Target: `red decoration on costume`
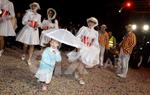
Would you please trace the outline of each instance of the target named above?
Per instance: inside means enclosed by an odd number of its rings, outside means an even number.
[[[38,27],[38,23],[35,21],[30,21],[30,22],[29,26],[33,28],[34,28]]]
[[[9,11],[2,9],[0,11],[0,17],[8,16],[10,14]]]
[[[82,38],[82,40],[81,40],[85,45],[90,46],[90,41],[89,37],[85,36],[81,36]]]
[[[47,26],[43,26],[43,28],[42,26],[43,30],[48,30],[50,28]]]

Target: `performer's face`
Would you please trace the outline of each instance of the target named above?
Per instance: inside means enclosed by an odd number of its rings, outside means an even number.
[[[101,26],[101,31],[104,32],[105,32],[106,28],[107,27]]]
[[[111,37],[112,36],[112,32],[109,32],[109,36]]]
[[[50,46],[54,48],[57,48],[59,46],[59,42],[55,40],[52,39],[50,42]]]
[[[54,12],[53,11],[50,11],[49,10],[48,15],[51,19],[54,15]]]
[[[88,20],[88,24],[87,22],[89,28],[93,28],[95,24],[95,22],[89,21]]]
[[[36,6],[34,3],[31,7],[31,8],[35,13],[38,9],[37,4]]]
[[[132,30],[132,26],[130,25],[128,25],[124,28],[126,28],[127,32],[131,32]]]

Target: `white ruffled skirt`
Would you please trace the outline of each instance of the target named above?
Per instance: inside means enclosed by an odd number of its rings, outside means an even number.
[[[24,26],[22,30],[21,30],[17,36],[16,41],[18,41],[28,45],[39,45],[39,30],[38,29],[34,29],[28,26]]]
[[[0,36],[16,36],[16,34],[12,24],[10,20],[2,20],[1,18],[0,23]]]
[[[75,61],[79,59],[80,60],[86,65],[90,67],[92,67],[99,64],[99,55],[100,49],[96,47],[92,47],[94,46],[90,47],[85,47],[83,48],[78,52],[73,51],[67,54],[69,62],[70,61],[71,62]]]

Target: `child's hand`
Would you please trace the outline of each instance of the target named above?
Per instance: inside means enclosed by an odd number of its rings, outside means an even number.
[[[79,52],[80,50],[80,48],[76,48],[76,51]]]
[[[43,30],[48,30],[50,28],[47,26],[42,27]]]
[[[51,51],[55,54],[56,54],[56,51],[55,50]]]
[[[57,55],[60,53],[57,49],[51,51],[53,52],[53,53]]]

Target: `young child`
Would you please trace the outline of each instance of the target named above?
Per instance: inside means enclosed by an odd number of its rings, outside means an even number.
[[[51,39],[50,43],[49,41],[50,46],[45,49],[42,55],[42,59],[41,59],[39,68],[36,74],[35,73],[35,77],[39,80],[37,81],[44,82],[43,87],[42,85],[42,89],[43,91],[47,90],[47,86],[50,82],[52,77],[56,62],[60,62],[61,61],[61,57],[60,53],[58,49],[59,43],[58,41]]]

